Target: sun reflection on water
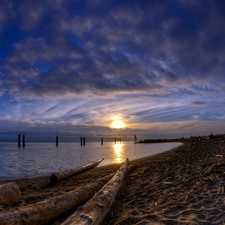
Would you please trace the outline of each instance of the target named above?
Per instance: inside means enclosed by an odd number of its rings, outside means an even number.
[[[121,143],[115,143],[113,147],[114,147],[114,152],[116,163],[122,163],[124,161],[123,152],[123,144]]]

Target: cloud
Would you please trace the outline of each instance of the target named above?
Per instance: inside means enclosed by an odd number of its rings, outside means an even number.
[[[195,101],[191,102],[191,104],[196,105],[205,105],[210,104],[208,102],[200,101]]]
[[[22,100],[19,102],[15,101],[13,103],[1,103],[1,125],[4,136],[10,135],[11,139],[16,137],[18,133],[24,133],[29,136],[28,140],[39,141],[54,141],[56,134],[66,139],[63,140],[78,141],[78,138],[83,135],[90,138],[99,138],[100,136],[109,137],[116,135],[116,131],[109,128],[115,117],[122,119],[126,125],[126,129],[120,132],[120,134],[132,138],[135,133],[141,138],[178,137],[190,135],[206,135],[211,128],[206,128],[212,126],[215,132],[221,132],[224,121],[224,108],[222,102],[203,104],[196,102],[192,105],[185,97],[177,99],[169,98],[161,98],[160,102],[158,97],[142,96],[137,97],[135,94],[132,98],[124,97],[124,95],[107,97],[97,97],[93,95],[87,98],[79,97],[70,97],[70,99],[41,99],[35,101],[31,100]],[[7,129],[3,128],[7,125]]]
[[[19,122],[28,127],[36,123],[39,128],[49,126],[53,129],[59,129],[60,125],[72,127],[82,125],[82,129],[93,126],[105,130],[116,115],[127,123],[127,131],[141,133],[143,129],[151,132],[155,129],[159,134],[164,128],[168,133],[173,123],[176,134],[188,132],[195,129],[203,133],[204,126],[211,126],[213,121],[222,130],[217,121],[223,123],[224,113],[223,100],[225,96],[224,59],[224,37],[225,33],[224,22],[224,4],[210,0],[206,2],[177,0],[165,1],[109,1],[97,0],[91,1],[55,0],[48,0],[44,2],[33,2],[25,0],[16,1],[12,0],[0,2],[0,89],[1,107],[0,118],[10,121],[17,127]],[[135,124],[139,124],[140,129],[135,129]],[[199,130],[195,123],[200,125]]]
[[[58,95],[93,93],[98,95],[114,93],[142,92],[160,96],[182,92],[181,90],[187,89],[187,92],[201,94],[222,91],[224,86],[216,81],[222,78],[224,60],[222,48],[223,44],[222,38],[225,31],[222,27],[218,28],[218,22],[222,23],[224,19],[218,5],[211,2],[203,5],[199,2],[191,4],[181,1],[172,1],[164,4],[152,2],[146,3],[142,1],[131,4],[126,2],[115,3],[110,1],[106,3],[96,1],[92,3],[76,1],[55,2],[47,0],[45,4],[39,3],[29,3],[25,1],[20,1],[20,5],[14,3],[5,5],[8,9],[18,7],[13,11],[19,23],[16,23],[19,29],[24,29],[25,33],[29,31],[28,36],[22,36],[18,42],[14,44],[14,48],[5,59],[1,70],[8,75],[7,86],[12,95],[23,97],[30,97],[35,98]],[[206,88],[199,88],[203,81]]]
[[[11,23],[16,17],[16,13],[13,7],[13,3],[9,1],[1,1],[0,6],[0,30],[3,31],[6,29],[7,29],[7,25]]]

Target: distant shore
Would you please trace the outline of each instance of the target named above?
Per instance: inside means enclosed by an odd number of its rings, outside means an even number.
[[[151,139],[147,139],[136,141],[134,142],[137,143],[157,143],[174,142],[187,142],[200,141],[204,142],[206,141],[218,139],[222,140],[225,139],[225,136],[223,135],[215,135],[211,134],[207,136],[192,136],[188,138],[180,137],[182,138],[169,138],[171,139],[165,138]]]
[[[127,175],[112,207],[101,225],[112,224],[175,224],[181,223],[186,224],[197,224],[206,223],[221,224],[225,219],[225,197],[224,188],[225,184],[224,180],[225,166],[225,144],[219,138],[212,141],[188,141],[178,148],[156,155],[132,161],[137,165],[137,169]],[[15,181],[20,187],[22,196],[19,202],[10,205],[0,206],[0,214],[9,211],[13,211],[20,207],[26,206],[69,191],[81,187],[85,184],[92,182],[117,170],[120,165],[115,163],[114,165],[98,167],[75,176],[67,180],[62,181],[58,184],[53,186],[49,185],[49,177],[45,177],[32,179],[24,179]],[[70,212],[47,224],[58,225],[67,218]],[[7,182],[1,181],[0,184]]]
[[[185,139],[179,138],[175,139],[147,139],[136,141],[135,144],[139,144],[146,143],[146,144],[151,143],[160,143],[175,142],[185,142]]]

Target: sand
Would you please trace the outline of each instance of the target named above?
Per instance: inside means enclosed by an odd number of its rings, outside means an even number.
[[[173,150],[153,156],[133,161],[137,166],[136,170],[127,175],[111,208],[107,214],[102,224],[120,225],[171,224],[225,224],[225,143],[219,140],[189,142]],[[54,186],[49,184],[49,177],[21,180],[14,181],[20,186],[22,196],[19,202],[10,205],[0,206],[0,212],[12,211],[16,209],[63,193],[78,188],[85,183],[93,181],[113,172],[116,172],[120,165],[116,164],[102,167],[98,167],[77,175]],[[64,221],[71,213],[71,211],[48,224],[57,225]],[[0,180],[0,184],[7,182]]]

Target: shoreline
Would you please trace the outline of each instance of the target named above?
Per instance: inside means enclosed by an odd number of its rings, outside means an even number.
[[[225,196],[224,192],[225,182],[225,143],[215,139],[215,141],[205,142],[188,142],[174,149],[165,152],[139,159],[130,161],[136,164],[137,168],[125,177],[125,179],[110,210],[101,225],[112,224],[128,224],[211,224],[223,224],[222,221],[225,221]],[[115,173],[121,164],[114,164],[95,168],[60,182],[53,186],[49,185],[49,177],[43,177],[31,179],[26,179],[14,180],[20,188],[22,197],[19,202],[4,206],[0,206],[0,213],[16,210],[21,207],[53,197],[74,189],[107,175],[111,173]],[[57,225],[64,221],[71,212],[69,212],[48,224]],[[1,184],[7,181],[0,181]]]

